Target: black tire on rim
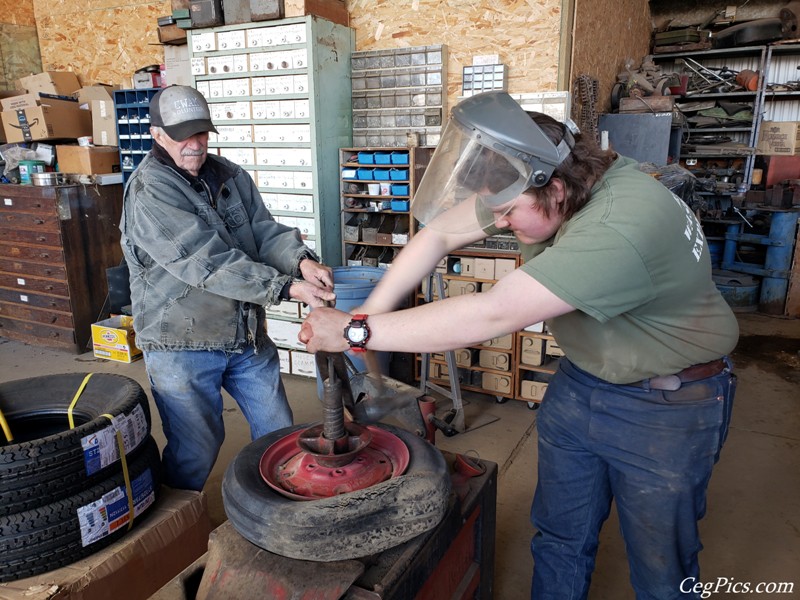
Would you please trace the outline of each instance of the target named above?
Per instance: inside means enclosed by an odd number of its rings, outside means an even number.
[[[0,555],[3,559],[0,563],[0,582],[11,581],[31,576],[67,565],[96,552],[124,536],[128,530],[127,523],[109,534],[94,541],[82,540],[82,536],[95,519],[95,512],[89,508],[112,491],[118,491],[110,496],[122,496],[114,507],[105,506],[107,511],[116,515],[114,508],[127,509],[127,496],[123,474],[119,472],[91,488],[74,495],[32,510],[0,517]],[[158,498],[161,479],[160,455],[156,444],[152,437],[148,437],[138,457],[129,464],[129,472],[134,499],[140,500],[146,498],[153,501],[136,514],[133,523],[134,528]]]
[[[259,462],[266,449],[281,438],[308,425],[295,426],[274,432],[252,442],[241,451],[227,468],[222,482],[222,494],[225,511],[231,523],[242,536],[258,546],[274,553],[291,558],[323,562],[363,557],[378,553],[407,541],[437,526],[445,514],[449,503],[451,483],[444,457],[432,444],[404,430],[381,424],[379,426],[399,437],[409,447],[410,461],[405,474],[365,489],[328,498],[300,501],[285,497],[268,486],[260,477]]]
[[[0,408],[14,437],[10,444],[0,434],[0,515],[14,514],[73,495],[108,477],[120,469],[119,460],[102,466],[96,454],[84,449],[82,441],[89,442],[100,434],[113,431],[107,414],[117,419],[129,435],[126,453],[131,460],[151,431],[151,418],[146,393],[135,380],[121,375],[97,373],[90,378],[73,411],[75,429],[69,429],[68,408],[87,373],[49,375],[0,383]]]

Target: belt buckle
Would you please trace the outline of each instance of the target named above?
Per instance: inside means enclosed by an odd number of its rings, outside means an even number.
[[[663,391],[676,391],[680,389],[682,385],[682,382],[678,375],[674,375],[659,376],[651,378],[649,382],[651,388]]]

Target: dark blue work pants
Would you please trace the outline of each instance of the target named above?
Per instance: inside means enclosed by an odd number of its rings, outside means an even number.
[[[682,592],[699,579],[698,554],[701,548],[697,524],[706,511],[706,492],[713,468],[727,433],[737,378],[728,371],[700,381],[682,385],[678,391],[661,391],[640,387],[610,384],[587,373],[564,358],[551,382],[538,414],[538,482],[530,517],[537,530],[532,542],[534,565],[532,600],[562,600],[587,598],[600,532],[614,498],[630,565],[631,581],[638,600],[692,597]]]

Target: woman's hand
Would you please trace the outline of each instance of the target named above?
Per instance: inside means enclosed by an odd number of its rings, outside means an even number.
[[[344,330],[353,316],[349,313],[330,308],[321,307],[313,309],[306,318],[302,325],[298,338],[300,342],[305,344],[308,351],[314,353],[319,351],[338,352],[349,350],[349,345],[344,336]]]

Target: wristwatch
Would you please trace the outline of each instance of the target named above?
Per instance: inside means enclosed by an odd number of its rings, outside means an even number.
[[[366,345],[370,337],[370,330],[367,324],[368,315],[364,314],[357,314],[351,320],[347,327],[344,328],[344,336],[353,351],[358,352],[362,352],[366,351]]]

